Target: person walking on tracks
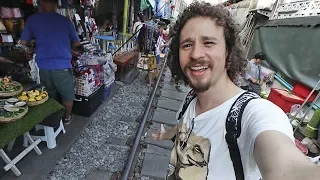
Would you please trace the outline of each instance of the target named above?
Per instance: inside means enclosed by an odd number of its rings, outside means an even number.
[[[74,90],[73,73],[71,63],[71,43],[73,48],[74,47],[80,46],[80,41],[74,26],[68,18],[61,15],[56,12],[58,7],[58,0],[41,0],[40,3],[43,9],[43,12],[30,16],[27,20],[24,30],[22,33],[20,44],[25,45],[35,38],[36,42],[36,57],[35,59],[40,70],[39,72],[41,83],[47,88],[50,97],[59,100],[61,99],[65,110],[63,122],[68,125],[71,122],[72,118],[71,114],[73,105],[73,100],[75,99]]]
[[[241,48],[240,41],[237,28],[227,9],[219,6],[212,6],[207,3],[194,2],[184,10],[176,25],[177,32],[173,38],[170,48],[175,64],[172,68],[178,79],[183,80],[193,89],[187,96],[180,110],[177,115],[178,125],[168,130],[152,133],[153,138],[157,140],[169,140],[173,138],[174,142],[167,176],[167,180],[206,180],[218,179],[225,180],[273,180],[314,180],[320,178],[320,168],[314,164],[298,150],[294,143],[293,130],[286,115],[279,107],[268,101],[260,98],[257,94],[243,90],[234,84],[239,74],[243,72],[248,63]]]

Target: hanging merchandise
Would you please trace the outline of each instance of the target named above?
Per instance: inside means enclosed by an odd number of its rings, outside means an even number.
[[[34,8],[35,7],[39,6],[38,5],[38,1],[36,0],[32,0]]]
[[[4,25],[2,21],[0,21],[0,33],[3,33],[7,31],[5,26]]]
[[[158,0],[148,0],[150,5],[154,12],[156,12],[157,6],[157,1],[160,1]]]
[[[0,7],[0,11],[1,15],[0,13],[1,18],[18,18],[22,17],[21,12],[19,8],[14,8],[4,7]]]
[[[164,13],[163,18],[166,19],[170,19],[171,15],[171,4],[170,3],[166,3],[165,7],[164,8]]]
[[[99,31],[98,33],[98,28],[97,26],[94,18],[90,18],[86,17],[86,24],[87,32],[89,32],[89,36],[90,38],[95,36],[98,35]]]
[[[166,0],[158,0],[157,6],[156,10],[157,8],[157,15],[156,13],[157,17],[159,17],[163,18],[165,15],[165,10]]]
[[[14,24],[13,19],[3,19],[3,23],[8,33],[10,33],[10,34],[14,32]]]
[[[75,24],[78,35],[84,35],[84,31],[85,32],[81,25],[81,16],[80,18],[79,14],[75,14],[74,17]]]
[[[150,4],[148,0],[141,0],[140,5],[140,11],[142,11],[150,7]]]

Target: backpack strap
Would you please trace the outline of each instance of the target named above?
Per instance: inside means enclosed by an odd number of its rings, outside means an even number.
[[[187,95],[184,101],[184,103],[182,109],[179,114],[178,119],[179,121],[182,118],[188,107],[191,102],[197,95],[194,90],[191,90]],[[170,140],[173,142],[175,142],[176,136],[176,135]]]
[[[236,179],[237,180],[244,180],[244,173],[243,168],[240,151],[238,145],[237,139],[240,137],[241,131],[241,123],[242,115],[247,104],[253,99],[260,98],[256,93],[250,92],[245,92],[237,98],[237,99],[233,104],[228,114],[226,121],[226,133],[225,138],[228,145],[230,155],[233,165],[235,173]]]
[[[191,90],[187,95],[184,102],[182,109],[179,114],[178,119],[179,120],[182,118],[189,105],[191,102],[197,95],[194,90]]]

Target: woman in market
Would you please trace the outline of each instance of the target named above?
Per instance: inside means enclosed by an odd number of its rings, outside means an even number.
[[[43,12],[33,15],[28,18],[23,32],[21,38],[20,44],[26,45],[34,39],[36,39],[36,56],[35,60],[39,68],[40,79],[42,84],[46,87],[50,97],[59,100],[60,98],[65,109],[63,120],[64,124],[69,124],[73,118],[71,114],[73,105],[74,98],[75,100],[73,75],[71,63],[71,48],[70,39],[73,47],[74,48],[81,45],[75,27],[69,19],[57,13],[58,4],[58,0],[40,0],[40,4],[43,8]]]

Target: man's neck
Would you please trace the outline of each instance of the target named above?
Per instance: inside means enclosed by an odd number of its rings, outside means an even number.
[[[44,12],[56,12],[58,10],[56,9],[44,9]]]
[[[239,87],[238,87],[229,79],[227,75],[223,76],[222,76],[218,82],[208,90],[202,93],[198,93],[197,98],[196,112],[198,115],[217,107],[238,94],[242,91]]]
[[[57,7],[56,5],[46,5],[48,6],[43,6],[43,11],[46,12],[56,12],[58,8]]]

